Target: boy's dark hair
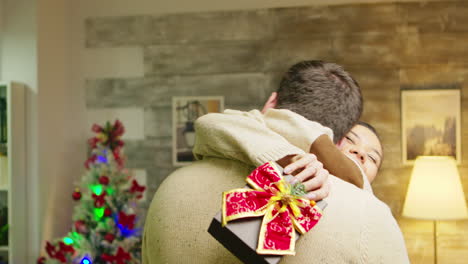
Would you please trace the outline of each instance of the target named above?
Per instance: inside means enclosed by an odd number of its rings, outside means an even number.
[[[310,120],[318,122],[334,131],[334,142],[337,143],[350,130],[360,117],[363,109],[362,97],[360,88],[357,82],[339,65],[316,60],[300,62],[292,66],[284,76],[280,84],[278,91],[278,100],[276,108],[283,109],[288,109]]]

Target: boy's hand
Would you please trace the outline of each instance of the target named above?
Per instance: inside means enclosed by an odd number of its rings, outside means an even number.
[[[327,170],[323,168],[323,164],[317,160],[317,157],[313,154],[308,153],[294,156],[291,160],[291,163],[284,168],[284,173],[291,174],[295,176],[291,182],[293,184],[298,182],[302,182],[304,184],[306,192],[309,192],[306,196],[308,199],[317,201],[327,197],[330,191],[330,185],[328,180],[329,174]]]

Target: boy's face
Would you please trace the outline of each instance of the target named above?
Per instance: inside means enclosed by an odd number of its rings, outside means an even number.
[[[351,130],[345,137],[341,142],[338,148],[346,155],[350,157],[362,165],[362,167],[370,183],[374,180],[380,167],[382,160],[382,147],[380,142],[376,135],[368,128],[361,125],[355,125]]]

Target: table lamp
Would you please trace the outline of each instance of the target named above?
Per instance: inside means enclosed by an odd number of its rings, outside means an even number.
[[[457,167],[456,162],[452,157],[442,156],[421,156],[416,159],[412,173],[403,209],[403,216],[411,218],[434,220],[434,260],[437,264],[437,220],[455,220],[468,218],[468,213],[465,199]]]

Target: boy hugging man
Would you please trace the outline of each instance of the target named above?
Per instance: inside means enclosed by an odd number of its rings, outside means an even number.
[[[323,216],[316,226],[296,243],[296,256],[284,256],[280,263],[409,263],[404,241],[398,226],[388,207],[371,193],[361,189],[370,189],[369,183],[355,162],[340,152],[335,146],[359,119],[362,111],[362,98],[358,84],[339,65],[317,61],[306,61],[294,65],[284,76],[277,94],[269,98],[264,113],[254,110],[249,112],[227,111],[223,114],[210,114],[200,117],[196,123],[197,138],[194,153],[200,160],[188,166],[176,170],[167,177],[156,192],[148,212],[143,235],[142,256],[144,264],[169,263],[240,263],[237,259],[206,231],[212,218],[220,209],[222,192],[245,185],[245,178],[255,167],[272,160],[276,161],[283,167],[302,170],[295,177],[302,181],[310,195],[315,194],[317,199],[327,195],[316,193],[316,188],[328,181],[332,189],[325,199],[328,204]]]

